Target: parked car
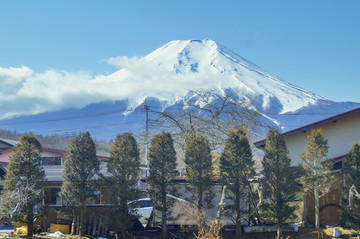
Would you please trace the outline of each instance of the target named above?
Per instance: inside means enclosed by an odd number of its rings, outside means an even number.
[[[148,226],[149,226],[150,219],[153,211],[153,204],[150,198],[144,198],[136,200],[135,200],[128,203],[129,208],[132,210],[136,210],[136,212],[139,216],[138,220],[144,228]]]

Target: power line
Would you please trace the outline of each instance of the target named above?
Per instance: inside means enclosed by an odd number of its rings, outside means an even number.
[[[144,108],[123,108],[115,110],[105,112],[97,113],[89,113],[75,116],[71,116],[59,118],[48,119],[40,120],[42,119],[34,120],[23,120],[10,122],[5,122],[10,120],[4,120],[0,121],[0,125],[3,126],[17,125],[33,123],[46,123],[63,121],[79,119],[96,117],[114,114],[121,113],[138,111],[143,112],[145,111],[147,115],[151,112],[154,113],[160,113],[165,110],[170,110],[172,109],[177,110],[184,109],[185,105],[173,105],[168,107],[152,106],[148,106],[145,101]],[[264,115],[271,116],[326,116],[335,115],[340,112],[324,112],[298,113],[294,112],[282,113],[284,114],[279,113],[265,112]],[[100,126],[93,126],[96,127],[102,127]],[[111,126],[110,124],[106,126]]]
[[[124,109],[120,109],[113,111],[98,113],[92,113],[84,114],[76,116],[72,116],[59,118],[42,120],[41,119],[37,120],[25,120],[13,122],[4,123],[0,123],[0,124],[4,126],[13,125],[17,125],[27,123],[45,123],[62,121],[78,119],[86,118],[90,118],[95,117],[107,115],[121,113],[127,112],[138,111],[137,109],[133,109],[123,108]]]
[[[144,104],[144,108],[124,108],[106,112],[98,113],[90,113],[74,116],[41,120],[42,119],[36,120],[26,120],[11,122],[1,122],[0,120],[2,126],[17,125],[27,123],[45,123],[62,121],[78,119],[87,118],[97,117],[107,115],[121,113],[138,111],[142,112],[147,111],[147,112],[160,113],[164,110],[175,109],[175,110],[184,109],[185,105],[173,105],[166,108],[166,107],[155,106],[151,106],[151,111],[149,106],[145,105]],[[263,114],[270,116],[302,116],[300,115],[309,116],[335,115],[340,112],[322,112],[300,113],[292,112],[284,113],[260,112]],[[160,110],[153,110],[155,109],[162,109]],[[9,121],[7,120],[1,120],[4,121]]]
[[[117,126],[126,125],[132,124],[134,122],[143,122],[143,120],[136,120],[138,121],[126,122],[119,123],[105,124],[93,126],[84,127],[80,127],[68,129],[63,129],[55,130],[55,132],[60,132],[71,131],[83,129],[91,129],[107,127]]]

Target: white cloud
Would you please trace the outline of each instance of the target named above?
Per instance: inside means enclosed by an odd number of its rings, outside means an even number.
[[[162,99],[176,100],[180,96],[184,95],[188,90],[192,90],[208,88],[215,88],[219,83],[219,79],[214,76],[211,72],[207,71],[200,73],[195,73],[191,72],[177,75],[175,71],[170,71],[144,58],[114,57],[106,61],[122,69],[108,76],[100,75],[94,76],[85,71],[73,72],[60,71],[52,69],[38,73],[25,66],[19,67],[0,68],[0,119],[9,118],[20,115],[36,114],[48,111],[55,111],[71,107],[80,108],[92,103],[96,103],[108,100],[117,100],[128,99],[133,108],[146,96],[153,96]]]
[[[0,118],[8,118],[18,115],[31,114],[35,114],[47,111],[52,111],[70,107],[82,107],[88,104],[92,101],[89,95],[95,93],[92,97],[99,100],[104,99],[99,93],[93,92],[91,82],[93,78],[88,72],[82,72],[72,73],[53,70],[48,70],[42,73],[36,73],[27,67],[23,67],[17,68],[0,68],[0,111],[2,114]]]
[[[131,66],[133,64],[138,64],[140,60],[142,59],[138,57],[134,57],[130,58],[126,56],[119,56],[117,57],[112,57],[106,60],[107,63],[111,65],[113,65],[119,68],[125,68]]]

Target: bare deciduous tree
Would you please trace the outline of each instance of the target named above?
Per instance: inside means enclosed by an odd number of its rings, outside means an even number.
[[[239,98],[237,94],[230,92],[221,93],[215,91],[196,91],[191,93],[194,95],[183,104],[175,105],[161,111],[151,110],[158,117],[152,121],[151,127],[155,129],[155,134],[163,129],[172,134],[177,152],[178,167],[184,167],[183,163],[184,155],[185,142],[189,135],[196,134],[200,134],[208,138],[211,150],[218,151],[224,146],[230,132],[238,128],[242,128],[251,133],[250,137],[256,137],[260,135],[265,131],[259,119],[260,114],[254,109],[250,103]]]

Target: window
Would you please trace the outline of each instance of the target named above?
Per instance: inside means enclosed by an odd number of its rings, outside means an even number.
[[[61,190],[60,188],[45,188],[44,191],[44,201],[46,205],[62,205],[62,198],[60,194]]]
[[[152,206],[152,201],[150,200],[144,200],[140,199],[140,200],[133,201],[128,203],[128,206],[131,208],[135,208],[140,209],[138,208],[152,207],[153,205]]]
[[[61,157],[43,157],[42,160],[42,165],[61,165]]]
[[[143,200],[142,203],[143,204],[142,207],[152,207],[153,205],[152,206],[152,201],[150,200]]]
[[[88,204],[100,204],[100,191],[94,191],[92,196],[87,199],[86,202]]]

